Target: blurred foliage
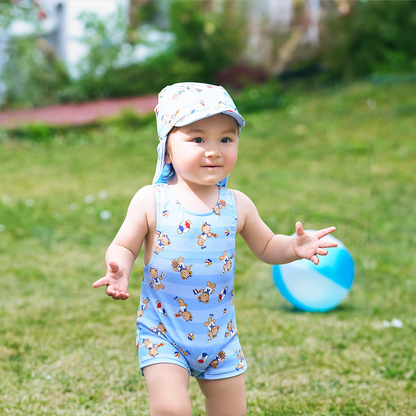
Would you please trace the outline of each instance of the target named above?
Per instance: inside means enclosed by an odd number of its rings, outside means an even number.
[[[246,45],[245,24],[244,19],[238,10],[231,10],[231,2],[224,2],[223,9],[208,11],[204,8],[204,1],[171,1],[169,17],[171,30],[175,37],[173,52],[178,58],[185,57],[190,62],[197,62],[201,65],[200,76],[207,81],[212,81],[216,72],[232,65],[238,60]]]
[[[123,50],[123,45],[125,41],[126,26],[125,21],[125,13],[122,7],[119,5],[116,12],[107,17],[101,18],[92,12],[82,12],[78,19],[84,24],[84,31],[83,36],[79,39],[88,49],[88,53],[86,57],[80,61],[79,68],[83,76],[98,76],[102,75],[110,69],[117,65]]]
[[[1,81],[6,87],[2,94],[0,104],[10,108],[17,107],[27,107],[47,105],[56,103],[59,99],[60,93],[70,82],[70,78],[63,62],[59,61],[52,46],[42,36],[40,21],[46,17],[38,1],[33,0],[0,1],[0,32],[6,33],[15,21],[25,21],[33,25],[33,34],[29,36],[6,36],[7,41],[3,52],[7,58],[2,66]]]
[[[247,15],[244,2],[225,1],[220,8],[212,2],[195,0],[150,1],[135,8],[135,15],[126,26],[126,11],[120,6],[115,14],[102,19],[87,11],[80,17],[84,24],[85,33],[82,39],[89,51],[79,65],[79,77],[71,79],[63,63],[57,59],[51,45],[41,37],[39,22],[43,17],[41,8],[35,0],[18,0],[10,2],[0,2],[0,30],[6,30],[15,19],[33,22],[35,35],[11,38],[6,49],[8,59],[3,68],[2,79],[8,88],[3,97],[4,106],[9,108],[39,106],[63,102],[83,101],[110,97],[131,96],[158,92],[167,84],[184,81],[216,82],[220,72],[241,63],[241,57],[247,45]],[[416,1],[358,1],[349,3],[349,12],[340,15],[336,2],[328,3],[328,18],[324,25],[321,47],[317,55],[305,62],[296,62],[291,69],[301,69],[311,64],[323,63],[328,73],[323,77],[354,78],[373,74],[416,73],[416,43],[413,38],[416,25]],[[267,85],[263,88],[248,86],[241,96],[242,106],[247,111],[277,105],[275,94],[280,95],[277,86]],[[147,58],[138,58],[138,47],[148,47]],[[151,31],[162,36],[155,40],[148,36]]]
[[[32,0],[22,0],[18,1],[0,1],[0,30],[4,30],[8,29],[13,22],[18,19],[21,20],[25,20],[36,21],[36,14],[39,18],[39,14],[40,9],[39,5]]]
[[[155,118],[153,113],[143,114],[139,114],[134,110],[129,108],[125,108],[118,114],[116,116],[101,120],[100,124],[104,126],[109,125],[113,125],[122,129],[138,129],[155,122]]]
[[[131,51],[123,47],[126,43],[126,30],[125,17],[123,8],[119,6],[116,12],[107,17],[101,18],[94,13],[90,12],[84,12],[79,17],[84,26],[84,35],[79,39],[88,49],[87,55],[81,59],[78,65],[79,76],[62,93],[62,101],[82,101],[130,94],[126,94],[122,87],[125,83],[124,77],[115,73],[123,60],[129,61]],[[130,91],[134,90],[134,86],[130,85]]]
[[[8,46],[8,61],[5,68],[4,79],[7,85],[7,92],[4,102],[6,107],[27,106],[40,106],[60,102],[73,102],[112,97],[131,96],[158,92],[168,84],[190,80],[194,81],[213,82],[218,71],[234,64],[245,47],[244,24],[242,16],[235,7],[230,8],[230,2],[225,2],[223,8],[207,10],[205,2],[196,0],[188,1],[157,2],[165,6],[163,10],[151,4],[140,9],[136,27],[126,26],[125,8],[119,6],[116,13],[103,19],[90,12],[84,12],[80,17],[86,29],[81,41],[88,47],[88,54],[80,61],[78,69],[79,73],[76,79],[70,79],[63,63],[59,62],[47,42],[37,36],[13,38]],[[166,40],[150,40],[146,34],[153,30],[165,35]],[[137,48],[141,46],[147,46],[149,52],[146,58],[138,59]],[[165,18],[164,29],[160,23],[160,16],[164,13]]]
[[[263,84],[255,85],[248,85],[238,93],[235,95],[234,100],[239,111],[243,114],[263,110],[276,108],[281,106],[284,104],[284,100],[280,85],[276,80],[270,79],[269,81]]]
[[[126,28],[124,12],[119,8],[116,16],[103,20],[91,13],[84,13],[81,18],[87,31],[83,41],[89,46],[89,52],[80,65],[81,76],[67,92],[67,100],[81,100],[107,97],[128,96],[158,92],[168,84],[187,80],[213,82],[216,72],[235,63],[245,46],[242,34],[244,26],[238,15],[231,23],[227,18],[227,5],[222,9],[208,12],[204,8],[204,2],[194,0],[169,2],[168,15],[168,33],[173,34],[173,39],[159,46],[160,51],[149,56],[144,61],[134,62],[133,54],[136,45],[144,44],[152,48],[138,29]],[[161,11],[153,5],[140,8],[138,20],[140,24],[151,25],[157,21],[155,15]]]
[[[324,63],[331,75],[344,78],[359,77],[374,73],[393,73],[416,72],[416,44],[415,40],[416,18],[416,1],[359,1],[350,3],[350,12],[340,17],[338,13],[329,13],[329,17],[325,25],[325,33],[323,37],[321,49],[318,59]],[[331,7],[336,7],[334,2]]]
[[[56,133],[61,129],[41,123],[30,123],[28,124],[22,125],[15,129],[11,129],[7,131],[7,135],[11,138],[16,139],[25,139],[33,141],[39,143],[45,142],[49,142],[55,133]]]
[[[4,105],[10,107],[24,107],[41,106],[53,104],[60,100],[60,94],[71,82],[68,74],[63,62],[57,59],[54,51],[50,44],[41,37],[33,36],[23,37],[12,37],[7,44],[6,51],[8,58],[3,68],[2,76],[2,80],[6,83],[7,87],[3,97]]]

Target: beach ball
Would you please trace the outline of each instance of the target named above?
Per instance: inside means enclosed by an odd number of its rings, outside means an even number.
[[[339,247],[329,248],[327,256],[319,256],[319,264],[315,265],[312,261],[304,259],[287,264],[272,266],[273,279],[276,286],[283,297],[295,307],[302,310],[312,312],[324,312],[333,309],[345,299],[351,288],[354,277],[354,263],[351,255],[343,243],[331,235],[326,235],[323,240],[337,241]]]

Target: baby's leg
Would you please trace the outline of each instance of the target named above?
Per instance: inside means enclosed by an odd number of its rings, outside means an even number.
[[[188,371],[184,368],[175,364],[161,363],[148,366],[143,369],[143,373],[145,377],[149,394],[150,402],[150,410],[152,416],[191,416],[192,412],[190,400],[188,392],[189,382],[190,377]]]
[[[243,374],[230,378],[215,380],[209,380],[197,379],[201,389],[205,397],[205,403],[207,416],[242,416],[246,415],[246,405],[245,386],[244,375]]]

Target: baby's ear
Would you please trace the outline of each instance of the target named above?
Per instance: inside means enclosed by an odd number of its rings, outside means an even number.
[[[167,163],[172,163],[170,155],[170,137],[171,133],[175,132],[177,128],[175,127],[173,127],[171,131],[168,134],[167,139],[165,145],[165,153],[164,162]]]

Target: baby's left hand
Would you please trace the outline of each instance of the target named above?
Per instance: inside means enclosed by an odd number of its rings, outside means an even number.
[[[312,233],[308,233],[304,231],[301,223],[297,221],[296,226],[296,234],[294,237],[294,248],[296,255],[301,258],[310,259],[316,266],[319,262],[317,255],[321,255],[325,256],[329,252],[324,248],[329,248],[338,246],[337,242],[329,241],[321,241],[320,239],[331,233],[337,229],[335,227],[331,227],[317,231]]]

